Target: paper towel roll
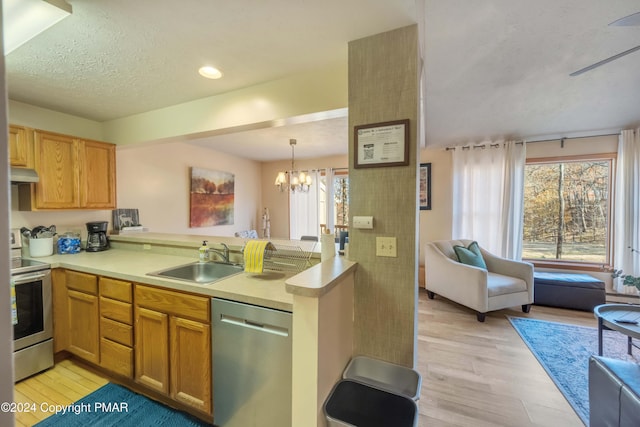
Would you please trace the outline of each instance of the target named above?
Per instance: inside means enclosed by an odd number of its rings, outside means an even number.
[[[321,261],[324,261],[333,257],[336,255],[335,250],[335,239],[333,234],[321,234]]]

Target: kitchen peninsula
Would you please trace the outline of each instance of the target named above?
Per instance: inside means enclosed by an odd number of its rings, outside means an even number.
[[[240,250],[245,240],[240,238],[173,235],[153,233],[134,233],[111,236],[111,249],[103,252],[68,255],[56,255],[38,259],[50,263],[55,272],[54,276],[54,334],[56,330],[56,318],[69,319],[67,298],[61,298],[61,289],[67,290],[67,284],[56,283],[56,278],[79,274],[95,278],[96,290],[93,295],[81,294],[82,298],[95,298],[96,310],[94,315],[100,326],[101,341],[94,337],[100,347],[91,363],[104,368],[104,349],[110,349],[111,341],[103,336],[104,324],[114,325],[113,319],[106,319],[102,309],[105,301],[112,303],[111,295],[103,295],[103,282],[113,289],[119,285],[131,287],[129,302],[124,298],[115,302],[118,306],[127,305],[136,308],[135,320],[120,326],[132,328],[130,346],[112,345],[119,349],[128,349],[132,367],[128,370],[106,369],[117,374],[115,378],[127,385],[142,386],[142,392],[151,383],[149,395],[182,408],[210,421],[215,412],[211,402],[211,370],[205,372],[209,377],[201,394],[184,399],[185,393],[172,392],[173,385],[166,385],[171,380],[161,376],[159,381],[140,376],[141,372],[149,377],[153,374],[144,372],[145,362],[140,353],[144,348],[144,334],[137,330],[140,313],[146,314],[150,305],[165,299],[167,316],[178,318],[180,313],[173,312],[174,297],[176,308],[182,302],[197,306],[204,305],[203,313],[209,313],[209,298],[216,297],[291,312],[293,316],[292,385],[292,425],[325,425],[322,405],[353,353],[353,287],[356,264],[341,257],[319,263],[319,244],[312,242],[294,242],[311,252],[312,266],[300,273],[269,271],[259,274],[239,273],[210,284],[201,284],[152,276],[147,273],[197,261],[197,250],[203,240],[208,240],[211,248],[219,248],[222,242],[230,247],[231,261],[242,261]],[[210,337],[210,318],[188,318],[198,310],[188,309],[185,324],[201,326],[201,335]],[[292,245],[291,241],[272,240],[275,244]],[[210,366],[210,346],[205,363]],[[78,293],[76,289],[69,288],[68,292]],[[66,343],[63,338],[56,348]]]

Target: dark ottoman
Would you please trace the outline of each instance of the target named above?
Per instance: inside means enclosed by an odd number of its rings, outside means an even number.
[[[594,307],[601,304],[605,304],[605,287],[604,282],[587,274],[566,273],[534,272],[534,304],[588,311],[592,311]]]

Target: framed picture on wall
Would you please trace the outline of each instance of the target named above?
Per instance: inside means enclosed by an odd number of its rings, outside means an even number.
[[[388,167],[391,166],[404,166],[409,165],[409,119],[400,120],[371,124],[354,126],[354,168]]]
[[[431,210],[431,163],[421,163],[419,173],[419,202],[420,210]]]

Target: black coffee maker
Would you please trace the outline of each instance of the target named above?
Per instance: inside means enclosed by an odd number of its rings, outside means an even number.
[[[97,252],[107,250],[109,247],[109,243],[108,239],[107,234],[108,221],[97,221],[86,223],[88,234],[87,238],[86,251],[89,252]]]

